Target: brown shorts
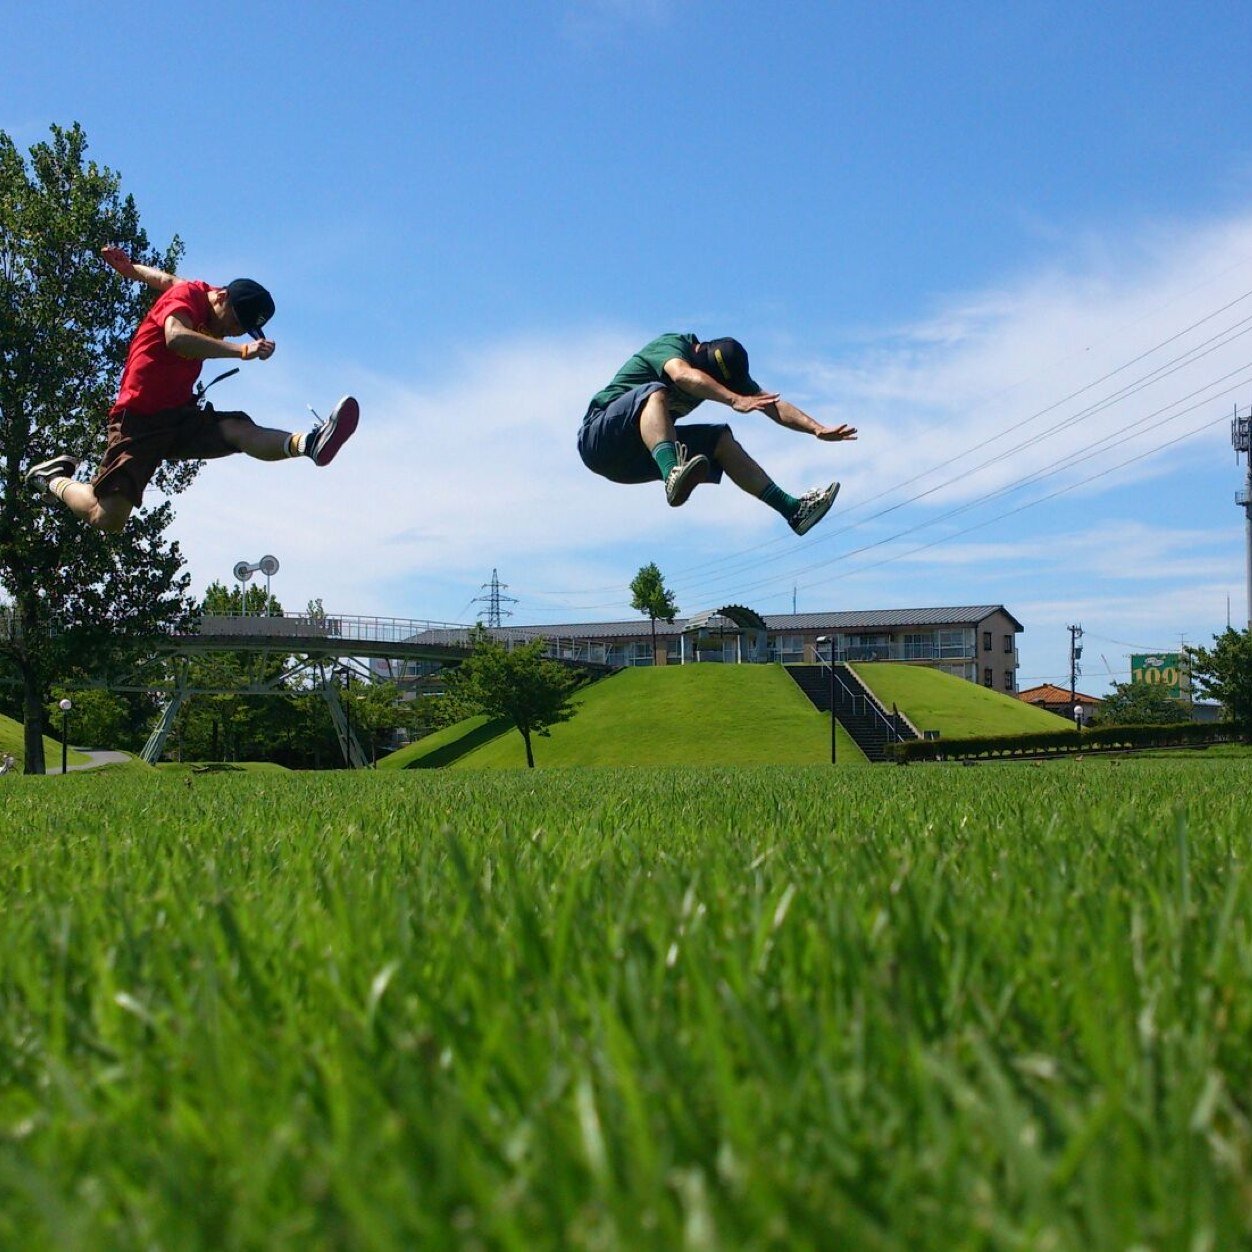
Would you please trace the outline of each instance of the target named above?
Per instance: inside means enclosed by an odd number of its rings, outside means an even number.
[[[107,449],[92,485],[97,497],[119,494],[137,508],[141,505],[144,490],[163,461],[201,460],[214,459],[234,454],[239,450],[227,443],[219,426],[224,419],[237,419],[251,423],[252,419],[245,413],[203,409],[194,404],[150,414],[136,414],[125,411],[109,416]]]

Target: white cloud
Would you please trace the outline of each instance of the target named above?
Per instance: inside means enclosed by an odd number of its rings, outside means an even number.
[[[1104,622],[1110,634],[1207,632],[1224,624],[1226,596],[1241,598],[1240,532],[1233,508],[1193,525],[1159,524],[1152,502],[1230,503],[1237,482],[1224,418],[1252,392],[1252,381],[1222,396],[1224,374],[1252,379],[1252,334],[1220,342],[1252,314],[1252,218],[1123,242],[1115,255],[1094,247],[1053,271],[957,298],[906,326],[852,345],[838,360],[753,357],[754,372],[821,418],[856,422],[859,442],[825,446],[752,417],[715,410],[782,486],[797,491],[837,476],[845,485],[833,519],[800,541],[776,517],[730,486],[700,489],[680,512],[664,507],[659,487],[618,487],[587,473],[576,455],[574,435],[587,400],[648,331],[574,331],[469,349],[428,377],[283,352],[213,394],[272,425],[304,425],[307,396],[324,412],[337,393],[351,389],[363,402],[361,430],[332,467],[257,464],[238,458],[212,464],[178,504],[177,526],[198,587],[228,575],[235,561],[273,550],[284,562],[274,592],[294,607],[317,595],[334,611],[436,618],[473,616],[469,602],[495,567],[520,601],[517,620],[539,623],[630,615],[626,586],[639,564],[657,559],[688,611],[735,599],[781,612],[797,584],[808,609],[1005,601],[1028,625],[1022,660],[1033,670],[1057,668],[1056,644],[1032,641],[1058,629],[1052,610],[1061,587],[1074,615]],[[1208,432],[968,537],[955,533],[1095,474],[1215,418]],[[1102,439],[1108,447],[1068,469],[936,523],[939,516],[1076,457]],[[1155,379],[1151,371],[1217,335],[1216,349]],[[1153,569],[1139,572],[1124,557],[1137,548],[1155,552]],[[855,557],[854,549],[913,527],[916,532]],[[1174,417],[1195,391],[1210,397],[1186,416]],[[1178,589],[1168,600],[1150,589],[1171,578]],[[1139,433],[1114,433],[1161,410]],[[910,557],[908,552],[942,535],[953,536]],[[1120,593],[1140,577],[1143,592]]]

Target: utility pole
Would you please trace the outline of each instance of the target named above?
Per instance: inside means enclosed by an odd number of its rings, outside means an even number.
[[[493,568],[491,582],[480,586],[489,594],[475,598],[474,602],[487,604],[487,620],[486,625],[490,628],[499,628],[502,623],[502,616],[512,616],[511,610],[502,608],[503,603],[518,603],[517,598],[501,594],[507,590],[507,584],[500,583],[497,570]]]
[[[1076,679],[1081,672],[1080,659],[1082,655],[1082,646],[1080,642],[1084,632],[1081,625],[1071,625],[1066,628],[1071,633],[1070,656],[1070,714],[1073,715],[1073,710],[1076,703]]]
[[[1240,417],[1236,408],[1232,426],[1232,439],[1237,461],[1241,455],[1247,459],[1247,475],[1245,489],[1236,493],[1236,504],[1245,510],[1246,553],[1246,573],[1248,604],[1248,629],[1252,631],[1252,409],[1247,416]]]

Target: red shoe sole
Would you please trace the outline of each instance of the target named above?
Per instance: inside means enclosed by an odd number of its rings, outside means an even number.
[[[335,429],[327,443],[315,459],[315,464],[321,467],[328,465],[342,446],[355,431],[359,421],[359,405],[354,397],[346,397],[338,406]]]

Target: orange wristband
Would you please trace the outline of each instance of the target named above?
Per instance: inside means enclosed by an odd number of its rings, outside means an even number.
[[[245,361],[248,360],[253,353],[254,345],[246,342],[241,347],[241,359]]]

